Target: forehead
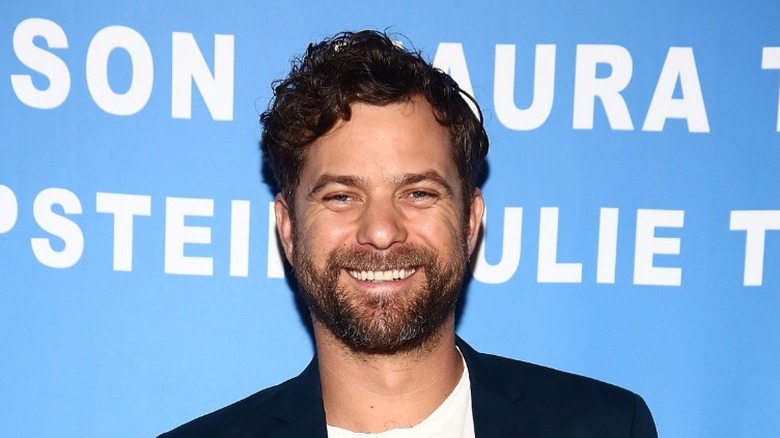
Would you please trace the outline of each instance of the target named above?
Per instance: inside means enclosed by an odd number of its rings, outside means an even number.
[[[309,147],[300,177],[301,188],[306,191],[312,187],[305,187],[325,174],[357,176],[368,181],[397,180],[400,175],[435,172],[454,186],[458,186],[459,175],[452,152],[449,131],[437,121],[430,105],[422,98],[414,98],[409,101],[379,106],[362,103],[352,104],[352,118],[338,122],[332,130],[317,140]]]

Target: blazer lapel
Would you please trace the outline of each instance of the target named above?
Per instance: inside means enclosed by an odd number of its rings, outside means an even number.
[[[463,356],[469,370],[472,398],[472,410],[474,421],[475,435],[480,438],[505,437],[520,437],[525,436],[524,431],[532,430],[533,420],[528,411],[522,407],[522,402],[524,391],[517,376],[513,376],[501,363],[501,358],[479,353],[458,337],[456,342]]]
[[[326,438],[327,434],[325,414],[322,399],[322,394],[316,355],[307,367],[297,378],[293,379],[285,390],[279,393],[273,402],[271,415],[278,423],[278,428],[272,433],[262,435],[267,436],[296,438],[301,437]]]

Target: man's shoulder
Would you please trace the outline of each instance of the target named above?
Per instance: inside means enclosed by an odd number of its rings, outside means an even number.
[[[190,438],[205,437],[240,436],[241,430],[245,429],[248,422],[256,423],[260,421],[272,421],[272,417],[258,414],[268,412],[278,394],[291,384],[292,379],[277,385],[264,389],[234,403],[190,421],[160,436],[159,438],[169,438],[186,437]]]
[[[540,398],[558,399],[562,398],[573,403],[579,400],[603,401],[608,402],[612,400],[617,403],[633,403],[636,394],[624,388],[596,379],[524,361],[486,353],[477,353],[481,365],[485,371],[489,369],[494,383],[500,382],[508,388],[514,388],[525,395]]]
[[[505,428],[517,427],[526,431],[537,431],[539,436],[587,436],[610,437],[614,436],[657,437],[655,427],[648,407],[639,395],[622,387],[591,378],[519,360],[483,353],[478,353],[466,345],[465,349],[461,346],[467,361],[472,382],[472,393],[475,417],[483,418],[482,424],[500,424]]]
[[[317,381],[311,381],[311,374],[317,370],[311,365],[300,375],[274,386],[268,387],[234,403],[190,421],[166,433],[162,434],[158,438],[241,437],[255,436],[260,431],[271,432],[283,427],[293,418],[302,414],[304,410],[308,409],[307,400],[313,402],[321,399]],[[304,399],[299,396],[305,394]]]

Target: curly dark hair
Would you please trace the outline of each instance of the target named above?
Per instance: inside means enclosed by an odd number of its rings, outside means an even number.
[[[292,200],[309,145],[332,129],[339,120],[349,120],[351,116],[351,103],[358,102],[380,105],[409,101],[416,96],[423,96],[432,107],[437,121],[449,131],[454,160],[460,173],[464,195],[468,202],[473,194],[488,150],[489,144],[479,107],[473,97],[462,91],[451,77],[424,60],[419,52],[406,50],[398,45],[385,33],[367,30],[358,32],[343,32],[308,47],[303,57],[294,60],[289,76],[273,83],[274,98],[260,118],[263,128],[261,143],[264,158],[271,169],[279,189],[285,198]],[[473,102],[477,115],[471,108],[466,99]]]

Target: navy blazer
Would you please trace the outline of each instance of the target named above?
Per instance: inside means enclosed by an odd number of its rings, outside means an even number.
[[[477,438],[505,437],[554,438],[656,438],[657,434],[650,411],[641,397],[625,389],[592,379],[524,362],[477,352],[459,338],[457,344],[462,353],[469,371],[475,432]],[[327,437],[325,414],[323,406],[317,361],[316,356],[300,375],[279,385],[265,389],[229,406],[194,420],[158,437],[160,438],[242,438],[257,437],[292,438]]]

